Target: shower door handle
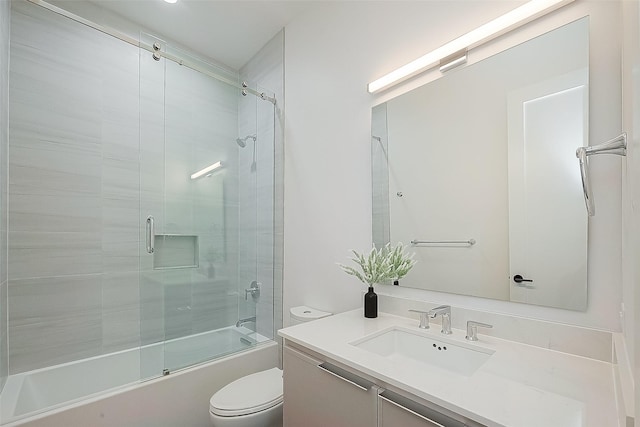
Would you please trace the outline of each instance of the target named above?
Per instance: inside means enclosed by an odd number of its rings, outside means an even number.
[[[154,216],[149,215],[146,220],[146,247],[147,253],[152,254],[154,253],[155,237]]]

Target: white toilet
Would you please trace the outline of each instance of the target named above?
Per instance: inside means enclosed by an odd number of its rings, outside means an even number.
[[[306,306],[299,306],[297,307],[292,307],[290,310],[290,326],[330,316],[333,313],[326,312],[319,310]]]
[[[282,427],[283,386],[282,375],[282,369],[272,368],[267,370],[248,375],[230,383],[214,394],[210,400],[210,419],[214,427]],[[293,325],[325,317],[332,314],[304,306],[290,308],[290,323]]]

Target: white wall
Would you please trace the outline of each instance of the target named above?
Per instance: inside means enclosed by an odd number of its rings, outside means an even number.
[[[626,161],[626,179],[623,186],[624,191],[623,208],[623,300],[625,311],[623,330],[631,367],[635,374],[635,384],[640,382],[640,351],[636,347],[640,342],[640,327],[638,327],[638,308],[640,308],[640,268],[637,263],[640,257],[640,97],[640,3],[636,0],[623,2],[624,43],[623,48],[623,127],[628,135],[628,149]],[[640,427],[640,392],[636,391],[635,403],[636,415],[636,425]]]
[[[373,106],[433,78],[436,73],[430,72],[378,96],[368,95],[365,84],[471,29],[517,6],[515,2],[484,1],[472,2],[439,2],[331,2],[293,21],[286,29],[285,57],[287,110],[285,160],[285,310],[294,305],[305,304],[336,313],[361,306],[362,285],[339,270],[335,263],[346,261],[349,248],[364,250],[371,246],[370,111]],[[408,289],[385,288],[384,292],[402,296],[593,327],[619,330],[621,226],[621,163],[620,159],[604,159],[593,166],[593,182],[599,211],[590,224],[589,309],[583,313]],[[590,142],[595,144],[617,135],[620,130],[619,23],[619,5],[615,2],[580,1],[572,4],[509,35],[471,52],[470,63],[491,53],[586,15],[591,14],[591,91]]]

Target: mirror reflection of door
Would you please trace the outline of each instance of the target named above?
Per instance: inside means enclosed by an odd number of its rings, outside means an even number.
[[[399,286],[575,310],[587,310],[587,219],[575,150],[586,143],[588,119],[589,48],[589,17],[584,17],[478,62],[452,70],[445,75],[376,106],[372,115],[372,202],[373,238],[376,245],[417,240],[424,242],[413,246],[417,263]],[[435,241],[465,241],[476,240],[474,245],[429,244]],[[515,275],[523,278],[516,288]]]
[[[576,147],[586,145],[588,130],[588,69],[583,69],[511,92],[508,97],[509,230],[510,300],[516,302],[577,309],[586,307],[587,266],[586,261],[587,235],[587,217],[583,204],[579,171],[576,167],[574,154]]]

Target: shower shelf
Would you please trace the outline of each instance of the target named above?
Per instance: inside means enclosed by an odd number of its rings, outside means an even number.
[[[155,234],[155,246],[153,254],[153,267],[155,270],[166,269],[191,268],[199,268],[199,251],[198,236],[194,235],[162,234]]]

